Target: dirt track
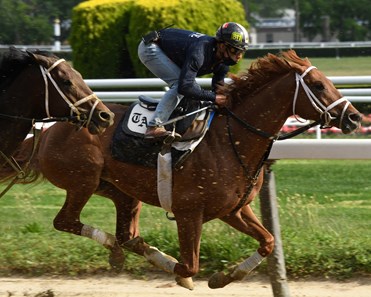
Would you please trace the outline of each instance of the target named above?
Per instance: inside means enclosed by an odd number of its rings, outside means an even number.
[[[195,280],[195,288],[192,292],[176,285],[172,278],[156,277],[146,280],[139,280],[123,275],[124,276],[98,278],[98,277],[74,279],[70,278],[0,278],[0,297],[20,296],[37,297],[51,297],[55,296],[66,297],[96,297],[100,296],[109,297],[139,297],[172,296],[181,297],[190,296],[194,297],[217,296],[272,297],[273,295],[270,284],[267,280],[247,279],[241,282],[232,284],[222,289],[211,290],[207,286],[207,281],[203,280]],[[360,279],[342,282],[316,281],[289,281],[290,297],[371,297],[371,278]]]

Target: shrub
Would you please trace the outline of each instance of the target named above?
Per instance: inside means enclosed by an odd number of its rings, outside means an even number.
[[[125,33],[128,27],[130,9],[133,1],[129,0],[94,0],[83,2],[73,9],[72,18],[73,27],[71,31],[70,42],[73,49],[73,64],[75,68],[79,70],[84,77],[93,78],[128,77],[132,75],[129,55],[125,50],[127,47],[125,43]],[[128,65],[128,67],[121,67],[121,65]]]
[[[170,25],[177,27],[213,35],[218,27],[223,23],[229,21],[239,22],[248,28],[243,7],[239,1],[233,0],[226,0],[222,2],[215,0],[210,0],[201,5],[199,0],[159,0],[155,1],[149,0],[106,0],[102,1],[92,0],[80,4],[73,9],[72,20],[72,28],[70,42],[73,49],[73,59],[74,67],[79,70],[84,77],[93,78],[138,77],[152,76],[140,62],[137,56],[137,47],[143,35],[152,30],[163,28]]]

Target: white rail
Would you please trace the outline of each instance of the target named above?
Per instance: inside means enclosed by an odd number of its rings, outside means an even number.
[[[347,42],[286,42],[266,43],[262,43],[250,44],[248,48],[255,49],[276,49],[309,48],[344,48],[367,47],[371,47],[371,42],[369,41],[357,42],[359,41],[349,41]],[[54,45],[52,44],[50,45],[16,45],[17,47],[27,49],[41,49],[50,50],[50,51],[54,49]],[[67,52],[72,52],[72,49],[70,45],[62,45],[61,50]],[[5,44],[0,44],[0,49],[6,49],[11,45]]]
[[[86,79],[85,81],[96,93],[99,98],[106,102],[115,102],[122,103],[136,101],[139,95],[145,95],[157,98],[161,98],[165,91],[166,83],[157,78],[140,78],[136,79]],[[340,86],[339,91],[351,101],[354,102],[371,102],[371,76],[345,76],[343,77],[328,77],[336,86]],[[197,81],[202,87],[208,88],[211,84],[211,78],[198,78]],[[347,86],[351,86],[351,88],[344,88]],[[137,90],[141,88],[141,92]]]
[[[269,159],[356,159],[360,160],[365,159],[371,159],[371,139],[320,139],[322,140],[314,139],[287,139],[289,140],[276,141],[269,156]]]

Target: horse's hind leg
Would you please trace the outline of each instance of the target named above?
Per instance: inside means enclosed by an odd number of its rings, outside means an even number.
[[[88,225],[83,224],[80,220],[80,215],[82,210],[93,193],[84,191],[77,191],[67,190],[66,200],[62,208],[54,219],[54,226],[57,230],[71,233],[77,235],[85,236],[94,240],[101,244],[108,249],[115,255],[116,263],[110,264],[116,271],[120,271],[123,267],[124,257],[123,252],[116,240],[115,236],[111,234]]]
[[[95,193],[99,195],[104,196],[112,200],[116,207],[117,215],[116,237],[120,246],[132,252],[145,257],[150,263],[167,272],[178,274],[177,280],[178,284],[189,289],[193,289],[193,279],[186,277],[195,270],[198,270],[198,260],[192,260],[191,270],[187,270],[183,269],[179,272],[175,271],[178,264],[181,267],[189,267],[179,263],[176,259],[162,252],[155,247],[148,245],[139,235],[139,216],[142,204],[139,200],[131,198],[111,184],[107,182],[101,181],[100,185]],[[197,255],[199,252],[199,244],[201,229],[197,233],[198,242],[196,252]],[[183,241],[187,241],[189,234],[186,229],[183,233]],[[186,220],[191,223],[194,219],[194,216],[190,216],[191,219]],[[191,255],[194,255],[193,249],[191,253]],[[200,229],[203,223],[200,223]],[[181,276],[187,274],[184,278]]]
[[[116,210],[116,237],[118,245],[111,249],[110,262],[112,267],[122,266],[124,260],[123,257],[123,253],[121,247],[123,247],[125,242],[127,242],[139,236],[139,217],[142,204],[139,200],[131,198],[122,192],[110,183],[101,180],[99,187],[95,193],[110,199],[114,203]]]
[[[215,274],[209,279],[209,288],[220,288],[235,280],[240,280],[252,271],[256,267],[260,264],[261,261],[273,251],[274,243],[274,238],[264,226],[260,222],[249,205],[247,205],[235,213],[230,214],[220,219],[236,229],[246,234],[251,236],[260,243],[258,250],[251,256],[243,262],[235,267],[232,272],[227,275],[221,272]]]
[[[139,236],[139,219],[140,213],[142,206],[142,202],[136,199],[130,197],[121,191],[109,182],[101,181],[98,188],[95,193],[98,195],[103,196],[110,199],[115,204],[116,212],[116,238],[119,244],[121,245],[130,240],[138,236]]]

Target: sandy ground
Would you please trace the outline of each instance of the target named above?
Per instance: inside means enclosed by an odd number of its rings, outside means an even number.
[[[37,297],[53,297],[57,296],[66,297],[96,297],[100,296],[109,297],[140,297],[147,296],[151,297],[162,296],[172,296],[181,297],[190,296],[195,297],[216,296],[273,297],[271,286],[268,280],[254,278],[231,284],[221,289],[209,289],[206,280],[195,280],[195,287],[193,291],[177,286],[171,278],[161,276],[143,280],[134,279],[128,276],[122,275],[114,277],[94,277],[74,279],[70,278],[0,278],[0,297],[20,296]],[[313,280],[299,281],[288,281],[290,297],[371,297],[371,277],[350,280],[342,282]]]

